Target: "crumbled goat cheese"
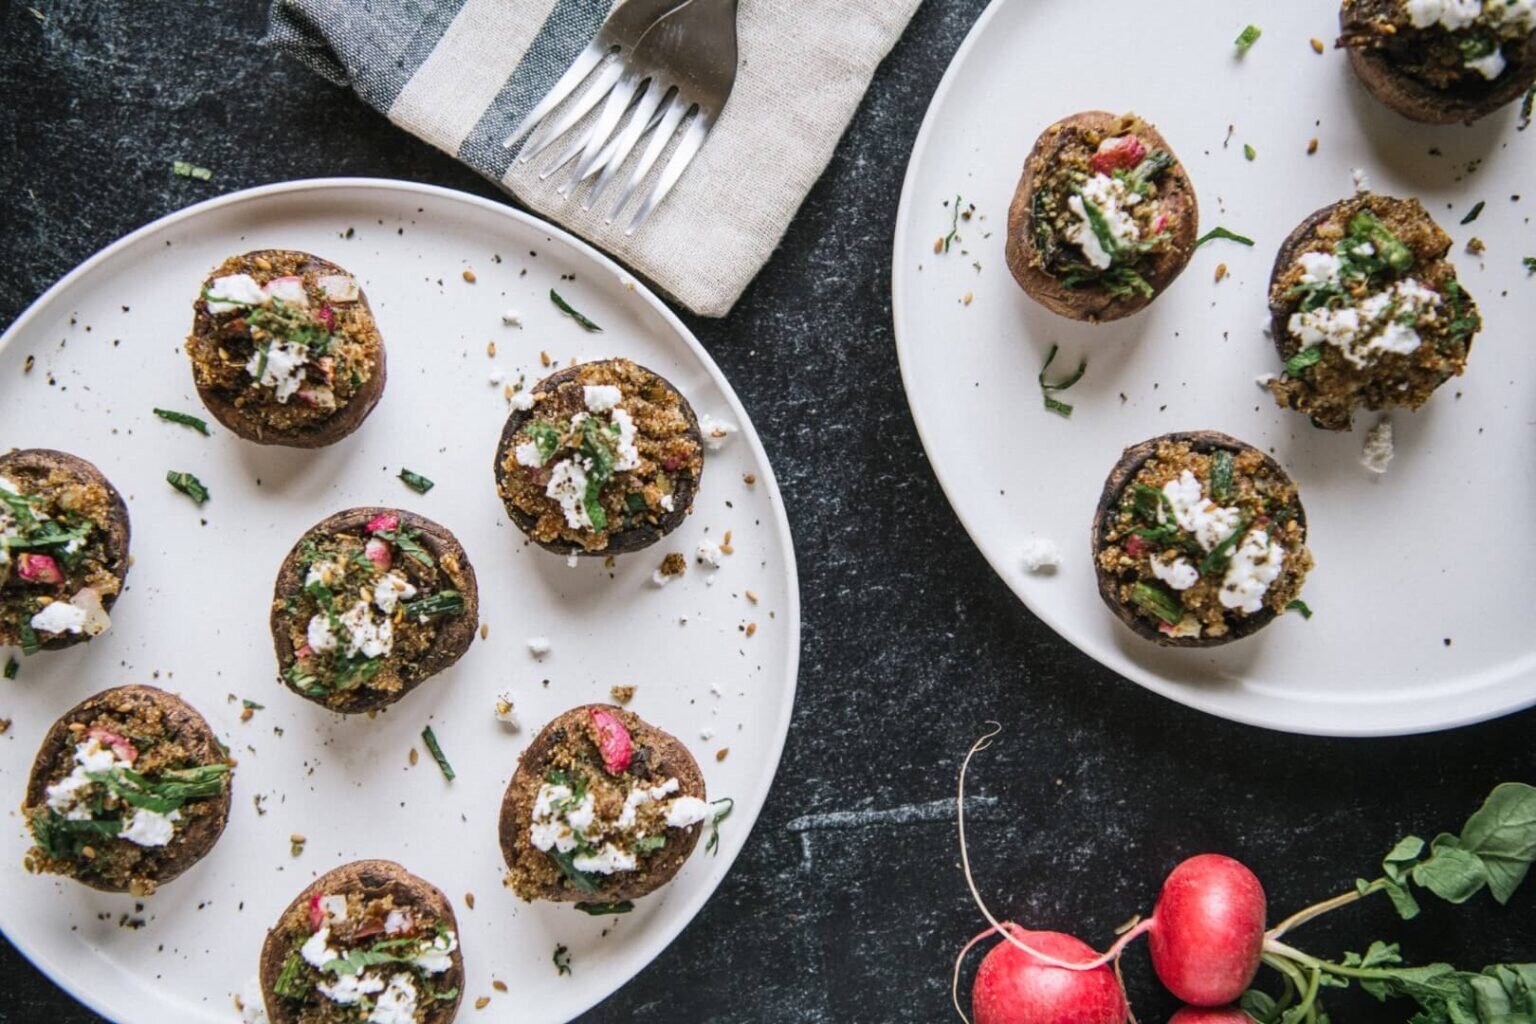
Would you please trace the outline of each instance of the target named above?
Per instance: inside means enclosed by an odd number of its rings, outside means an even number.
[[[536,658],[542,658],[550,652],[551,648],[551,641],[546,637],[539,636],[537,637],[530,637],[527,641],[527,646],[531,655]]]
[[[522,313],[518,310],[509,308],[501,314],[501,318],[504,325],[511,327],[522,327]]]
[[[92,738],[76,746],[74,754],[75,766],[69,775],[46,789],[47,806],[69,820],[88,820],[92,817],[90,808],[80,802],[81,792],[94,784],[87,773],[108,771],[116,767],[132,767],[129,761],[120,758],[110,746],[103,745],[99,740]]]
[[[674,511],[675,506],[673,494],[669,493],[661,496],[659,503],[664,511],[670,512]]]
[[[623,398],[621,390],[617,386],[609,385],[585,385],[583,391],[585,407],[591,412],[598,414],[610,411],[616,408]]]
[[[1176,480],[1169,481],[1162,489],[1173,509],[1178,526],[1195,537],[1202,548],[1209,551],[1228,538],[1236,528],[1241,516],[1239,509],[1218,506],[1203,495],[1199,481],[1187,468]]]
[[[1091,225],[1085,202],[1090,202],[1100,211],[1116,246],[1123,246],[1140,240],[1140,230],[1129,210],[1143,198],[1119,179],[1103,174],[1095,174],[1083,185],[1080,193],[1068,198],[1068,207],[1078,220],[1067,228],[1066,239],[1080,248],[1091,265],[1102,270],[1112,266],[1112,254],[1106,250]]]
[[[264,304],[267,298],[260,285],[249,274],[237,274],[213,279],[207,287],[207,307],[210,314],[219,315],[235,311],[247,306],[258,306]]]
[[[1298,259],[1303,271],[1300,278],[1301,283],[1313,284],[1332,283],[1338,281],[1342,268],[1342,259],[1332,252],[1307,252]]]
[[[1177,557],[1170,564],[1159,557],[1153,557],[1151,561],[1151,568],[1154,576],[1167,584],[1176,591],[1186,590],[1194,586],[1199,580],[1199,571],[1183,557]]]
[[[669,585],[675,579],[680,577],[663,573],[659,568],[653,572],[651,579],[653,585],[658,588],[663,588]]]
[[[341,582],[345,575],[346,567],[339,559],[332,558],[318,561],[312,563],[306,575],[305,586],[308,587],[317,584],[330,588]]]
[[[387,656],[391,652],[393,643],[393,625],[388,617],[378,621],[373,618],[369,603],[360,601],[340,616],[340,622],[348,634],[348,656],[354,656],[360,653],[367,658],[375,658]]]
[[[387,988],[379,997],[367,1020],[369,1024],[415,1024],[418,999],[418,993],[410,974],[398,973],[391,977]]]
[[[636,428],[632,418],[626,410],[616,408],[612,410],[611,417],[612,422],[618,429],[614,467],[615,471],[635,470],[641,463],[640,457],[636,444]]]
[[[1304,348],[1319,344],[1334,345],[1350,363],[1363,369],[1377,352],[1410,354],[1423,343],[1416,326],[1420,324],[1433,325],[1438,321],[1442,301],[1440,295],[1410,277],[1359,301],[1358,305],[1339,308],[1327,307],[1292,314],[1287,326]]]
[[[536,442],[530,441],[518,444],[515,450],[515,459],[519,465],[529,468],[540,468],[543,464],[543,457]]]
[[[584,505],[587,488],[587,474],[574,459],[565,459],[555,465],[545,492],[546,496],[559,503],[568,526],[574,529],[592,529],[592,522]]]
[[[1366,436],[1361,459],[1362,465],[1370,471],[1377,474],[1385,473],[1395,454],[1392,422],[1384,418],[1371,429]]]
[[[331,1001],[340,1005],[355,1005],[361,1001],[364,996],[380,992],[385,989],[385,982],[373,974],[341,975],[332,983],[320,982],[316,988]]]
[[[441,974],[450,969],[453,961],[451,955],[458,947],[457,935],[452,931],[447,932],[433,939],[415,959],[415,964],[428,974]]]
[[[1494,51],[1480,58],[1470,59],[1465,62],[1465,67],[1478,73],[1487,80],[1491,81],[1500,77],[1507,68],[1507,62],[1500,49]]]
[[[699,419],[699,428],[706,450],[717,451],[724,447],[739,430],[738,426],[730,421],[718,419],[710,414],[706,414]]]
[[[516,714],[513,702],[509,694],[503,694],[495,701],[495,716],[498,722],[508,726],[513,731],[520,731],[521,727],[520,721]]]
[[[86,623],[86,614],[84,610],[70,603],[55,600],[33,615],[28,623],[34,631],[58,634],[69,633],[82,633]]]
[[[722,552],[720,546],[711,540],[706,539],[701,541],[696,550],[696,557],[699,562],[718,569],[721,564]]]
[[[313,616],[307,625],[306,640],[311,650],[318,653],[328,652],[336,648],[338,644],[337,638],[331,628],[329,617],[325,612]]]
[[[1351,172],[1355,190],[1357,194],[1362,194],[1370,191],[1369,179],[1365,170],[1361,168],[1355,168]]]
[[[324,918],[327,924],[347,922],[348,916],[348,902],[346,897],[341,895],[324,896],[320,901],[320,905],[324,913]]]
[[[1254,614],[1262,609],[1264,596],[1272,583],[1280,576],[1283,569],[1284,551],[1280,545],[1271,542],[1266,531],[1256,529],[1249,532],[1234,552],[1224,577],[1219,599],[1224,608],[1239,610],[1246,614]]]
[[[667,825],[674,828],[686,828],[704,821],[710,817],[712,805],[701,799],[689,796],[682,796],[673,801],[668,808],[665,821]]]
[[[284,405],[298,391],[305,381],[304,368],[308,361],[309,350],[307,346],[284,340],[275,340],[264,350],[254,352],[245,367],[247,373],[261,386],[273,388],[277,402]]]
[[[304,943],[300,950],[302,959],[318,969],[323,967],[327,963],[340,958],[340,954],[329,945],[330,931],[328,927],[323,927],[311,935],[309,939]]]
[[[317,285],[327,300],[340,303],[357,301],[361,295],[356,279],[347,275],[323,275],[317,279]]]
[[[608,875],[620,872],[635,870],[638,865],[637,858],[632,854],[622,850],[611,844],[606,843],[594,854],[587,855],[579,854],[572,859],[572,864],[578,871]]]
[[[529,411],[534,407],[535,401],[533,393],[529,388],[514,393],[509,400],[510,407],[516,411]]]
[[[174,822],[181,820],[180,810],[176,810],[163,814],[144,808],[137,808],[126,826],[119,834],[119,838],[126,839],[142,847],[163,847],[169,844],[174,835]]]
[[[1046,538],[1037,537],[1024,541],[1020,554],[1024,568],[1031,573],[1039,573],[1055,569],[1060,566],[1062,559],[1060,550],[1056,543]]]
[[[390,571],[379,579],[374,587],[373,598],[375,605],[381,610],[387,613],[393,612],[400,600],[409,600],[417,595],[417,590],[399,571]]]
[[[489,383],[493,386],[499,386],[506,380],[506,371],[499,367],[492,369],[488,376]]]

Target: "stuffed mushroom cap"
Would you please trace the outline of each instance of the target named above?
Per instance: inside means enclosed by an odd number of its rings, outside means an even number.
[[[1306,547],[1306,516],[1295,485],[1275,460],[1248,444],[1211,430],[1162,435],[1126,449],[1107,479],[1093,520],[1092,549],[1100,594],[1111,611],[1137,635],[1166,647],[1213,647],[1249,636],[1271,623],[1296,600],[1313,559]]]
[[[375,710],[396,702],[431,677],[455,664],[471,646],[478,628],[478,584],[467,553],[449,530],[427,518],[399,509],[366,506],[335,513],[306,532],[283,561],[276,582],[269,620],[281,679],[292,691],[333,711],[352,714]]]
[[[1009,209],[1006,260],[1015,279],[1031,297],[1059,315],[1080,321],[1106,322],[1126,317],[1146,307],[1178,277],[1192,256],[1198,232],[1199,214],[1195,190],[1182,164],[1158,130],[1136,115],[1091,111],[1070,116],[1046,128],[1029,154]],[[1101,239],[1107,234],[1113,242],[1107,248]]]
[[[529,538],[548,550],[567,555],[604,556],[632,552],[650,546],[682,524],[691,510],[703,469],[704,444],[696,414],[685,397],[662,376],[627,359],[615,358],[574,365],[546,377],[518,399],[503,431],[493,466],[497,489],[509,517]]]
[[[368,301],[355,277],[334,263],[308,253],[289,250],[259,250],[230,258],[210,275],[194,305],[194,323],[186,345],[199,395],[216,419],[240,437],[264,445],[315,449],[334,443],[358,429],[380,399],[386,382],[386,351]]]
[[[1414,121],[1433,124],[1471,123],[1521,98],[1536,82],[1536,8],[1523,0],[1470,5],[1431,0],[1343,0],[1340,11],[1341,34],[1338,45],[1347,49],[1352,67],[1367,90],[1387,107]]]
[[[48,731],[33,764],[22,811],[37,844],[26,855],[29,871],[64,875],[100,891],[151,895],[159,886],[173,881],[210,852],[228,821],[233,760],[201,715],[177,696],[152,687],[132,685],[108,690],[86,699],[67,712]],[[91,779],[89,774],[111,776],[110,784]]]
[[[91,639],[111,626],[108,614],[120,595],[129,567],[130,518],[122,496],[94,465],[72,454],[48,449],[24,449],[0,454],[0,536],[19,543],[0,547],[0,646],[20,647],[24,652],[63,649]]]
[[[500,841],[509,872],[508,884],[522,899],[564,902],[610,903],[641,898],[669,882],[687,861],[705,825],[715,820],[716,809],[706,802],[705,782],[696,760],[679,740],[620,707],[588,704],[566,712],[547,725],[522,754],[503,801],[500,817]]]
[[[1473,339],[1482,326],[1479,310],[1447,258],[1452,241],[1417,201],[1366,193],[1339,201],[1313,213],[1289,235],[1278,252],[1271,277],[1269,299],[1272,338],[1285,369],[1282,377],[1266,385],[1281,406],[1307,414],[1317,427],[1334,430],[1350,430],[1357,409],[1420,408],[1440,385],[1464,372]]]
[[[363,1024],[384,1005],[390,1019],[422,1024],[447,1024],[457,1016],[465,979],[456,915],[444,892],[390,860],[363,860],[334,869],[310,884],[292,901],[266,937],[260,953],[259,982],[271,1024]],[[350,955],[374,951],[396,958],[346,973],[332,965]]]

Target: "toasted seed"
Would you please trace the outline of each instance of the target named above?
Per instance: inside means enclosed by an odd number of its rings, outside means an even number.
[[[756,481],[756,475],[748,473],[750,474],[744,474],[743,481],[746,485],[751,486],[755,485]]]
[[[1314,137],[1309,142],[1307,148],[1307,154],[1312,155],[1317,152],[1319,145],[1319,140]]]
[[[1325,52],[1325,45],[1322,40],[1314,37],[1309,41],[1314,53],[1321,54]]]
[[[242,722],[246,722],[250,721],[254,714],[254,709],[247,707],[241,711],[240,719]]]
[[[477,279],[475,273],[469,269],[465,269],[462,273],[463,280],[468,283],[474,284]]]
[[[473,892],[467,892],[464,897],[464,901],[467,907],[472,911],[475,907],[475,898]]]
[[[496,991],[504,993],[508,991],[508,987],[505,982],[499,980],[493,980],[492,986]]]
[[[728,757],[730,750],[729,748],[721,748],[715,755],[716,762],[723,762]]]
[[[480,629],[480,636],[482,640],[488,639],[489,631],[489,623],[482,623]]]
[[[541,349],[540,356],[541,364],[545,367],[549,367],[551,364],[551,359],[547,351],[542,351]]]
[[[1219,283],[1221,281],[1227,276],[1228,269],[1226,263],[1220,263],[1215,270],[1215,281]]]
[[[490,997],[486,996],[480,996],[475,1002],[474,1006],[476,1010],[483,1010],[490,1002]]]
[[[758,603],[759,599],[758,595],[754,591],[748,590],[744,594],[750,602],[755,604]]]
[[[419,763],[419,751],[414,746],[409,750],[408,759],[409,764],[414,767]]]
[[[487,356],[494,358],[497,352],[496,343],[493,341],[489,341],[487,345]]]
[[[967,291],[962,298],[962,305],[968,306],[972,304],[974,297],[972,291]]]

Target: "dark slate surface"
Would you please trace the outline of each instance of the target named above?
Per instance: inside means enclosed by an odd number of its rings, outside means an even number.
[[[1071,930],[1096,942],[1153,900],[1162,875],[1182,856],[1209,849],[1231,852],[1255,867],[1282,912],[1345,889],[1402,833],[1454,829],[1498,780],[1536,781],[1535,712],[1448,734],[1370,742],[1296,738],[1225,723],[1171,704],[1117,678],[1068,646],[1020,606],[967,540],[927,467],[898,380],[889,314],[890,242],[905,161],[932,90],[984,0],[931,0],[882,71],[843,146],[769,267],[728,320],[690,322],[743,396],[781,476],[800,552],[805,616],[801,698],[775,793],[734,873],[682,938],[585,1021],[931,1022],[946,1019],[951,955],[981,925],[962,885],[949,807],[958,758],[989,717],[1006,725],[1005,739],[976,766],[974,846],[980,882],[999,910],[1033,927]],[[0,13],[0,326],[79,261],[133,227],[215,193],[289,178],[357,174],[428,181],[494,196],[491,186],[254,41],[263,29],[263,4],[36,0],[46,22],[13,0]],[[1322,953],[1398,936],[1413,959],[1450,958],[1469,965],[1536,956],[1536,884],[1500,910],[1484,896],[1466,908],[1429,907],[1421,920],[1400,926],[1385,905],[1351,909],[1300,938]],[[95,1020],[6,946],[0,953],[0,1020],[76,1024]],[[1127,960],[1127,982],[1143,1021],[1163,1020],[1173,1010],[1137,948]],[[1409,1010],[1356,998],[1334,1020],[1403,1021]],[[218,171],[208,185],[170,176],[172,157],[192,158]]]

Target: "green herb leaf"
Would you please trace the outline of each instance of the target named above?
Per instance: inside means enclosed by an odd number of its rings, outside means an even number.
[[[1202,576],[1214,572],[1224,572],[1233,552],[1246,533],[1250,522],[1249,518],[1245,516],[1239,519],[1238,524],[1232,533],[1209,552],[1199,566],[1199,571]]]
[[[434,567],[436,563],[431,554],[415,540],[420,536],[419,531],[403,529],[392,531],[378,531],[374,535],[398,546],[407,556],[428,567]]]
[[[1246,54],[1251,47],[1259,40],[1263,31],[1257,26],[1249,24],[1242,31],[1235,41],[1239,55]]]
[[[418,600],[402,603],[401,607],[405,618],[423,620],[434,617],[448,615],[456,616],[464,614],[466,607],[461,593],[455,590],[445,590]]]
[[[1243,146],[1243,153],[1246,160],[1251,162],[1256,159],[1256,149],[1250,144],[1245,143]]]
[[[32,821],[33,831],[38,844],[49,857],[62,860],[79,858],[84,847],[116,838],[124,828],[121,819],[110,818],[75,820],[68,819],[50,807],[34,813]]]
[[[633,911],[634,905],[632,901],[625,900],[617,902],[579,902],[575,904],[575,909],[591,916],[603,916],[627,914]]]
[[[1520,108],[1520,121],[1516,130],[1523,131],[1529,127],[1533,119],[1533,108],[1536,108],[1536,85],[1532,85],[1525,93]]]
[[[430,724],[422,731],[422,739],[447,780],[452,781],[456,776],[439,743]]]
[[[1501,904],[1506,903],[1536,860],[1536,787],[1520,783],[1505,783],[1495,788],[1481,808],[1470,817],[1463,827],[1460,837],[1461,848],[1478,856],[1483,863],[1492,895]]]
[[[161,419],[195,429],[205,436],[210,436],[210,429],[205,421],[189,414],[157,408],[153,408],[153,413]]]
[[[305,978],[304,965],[299,949],[291,951],[273,988],[276,994],[286,999],[301,1000],[306,999],[311,990],[311,983]]]
[[[717,811],[712,818],[710,824],[710,836],[706,844],[705,850],[712,855],[717,855],[719,846],[720,836],[719,829],[721,824],[730,816],[734,809],[734,800],[730,798],[724,798],[715,802],[712,806],[727,805],[722,809]]]
[[[242,699],[242,706],[246,709],[253,710],[265,710],[264,705],[255,702],[248,699]]]
[[[1109,255],[1111,262],[1115,261],[1120,248],[1110,228],[1106,217],[1096,203],[1079,193],[1079,197],[1083,206],[1085,218],[1104,252]]]
[[[1256,243],[1251,239],[1233,232],[1223,227],[1218,226],[1198,239],[1195,244],[1196,249],[1215,239],[1223,239],[1231,241],[1247,246],[1252,246]]]
[[[1288,375],[1295,376],[1304,370],[1318,363],[1323,355],[1322,345],[1318,344],[1299,351],[1286,361],[1284,369]]]
[[[1307,604],[1300,599],[1295,599],[1288,603],[1286,607],[1286,611],[1294,611],[1298,613],[1306,620],[1310,620],[1314,614]]]
[[[1173,596],[1159,586],[1138,581],[1132,588],[1131,597],[1132,602],[1155,617],[1171,626],[1176,626],[1184,617],[1183,605]]]
[[[1458,838],[1443,833],[1431,842],[1431,858],[1415,866],[1412,873],[1413,881],[1451,903],[1463,903],[1487,885],[1488,877],[1481,860],[1475,853],[1462,849]]]
[[[172,166],[173,172],[177,175],[203,181],[209,181],[214,173],[210,169],[192,164],[192,163],[180,160],[174,160]]]
[[[552,302],[559,310],[569,316],[586,331],[594,333],[601,333],[603,329],[584,315],[573,308],[552,288],[549,295]]]
[[[1461,225],[1467,225],[1476,221],[1486,206],[1486,202],[1480,200],[1473,206],[1460,222]]]
[[[1351,235],[1371,242],[1376,250],[1376,254],[1391,269],[1400,274],[1411,270],[1414,263],[1413,251],[1395,235],[1369,210],[1361,210],[1351,219],[1349,230]]]
[[[535,421],[526,427],[526,432],[537,448],[541,466],[549,461],[559,449],[563,433],[556,426],[544,421]]]
[[[954,201],[952,211],[952,222],[950,231],[944,238],[942,242],[943,253],[948,253],[953,243],[958,241],[958,219],[960,214],[961,196],[957,195]]]
[[[651,853],[664,848],[666,841],[664,836],[657,835],[653,836],[645,836],[638,839],[632,844],[632,851],[636,853]]]
[[[1046,375],[1058,352],[1060,346],[1053,344],[1048,353],[1047,358],[1037,377],[1044,401],[1045,408],[1049,411],[1058,413],[1064,416],[1070,416],[1074,407],[1058,400],[1050,395],[1050,391],[1066,391],[1080,381],[1086,372],[1087,362],[1086,358],[1082,359],[1076,371],[1063,380],[1055,382],[1048,381]]]
[[[599,887],[597,883],[590,875],[577,869],[574,865],[574,856],[572,852],[562,852],[556,848],[552,848],[545,853],[557,864],[570,883],[579,891],[585,893],[595,893],[599,891]]]
[[[1232,485],[1233,457],[1230,451],[1221,448],[1211,455],[1211,474],[1210,491],[1212,500],[1223,505],[1229,500]]]
[[[435,485],[434,481],[403,467],[398,476],[406,485],[419,494],[427,494]]]
[[[40,641],[35,631],[28,622],[22,622],[19,627],[21,649],[26,657],[37,653],[41,648]]]
[[[13,655],[8,657],[3,670],[3,677],[8,680],[12,680],[16,679],[19,671],[19,664]]]
[[[210,493],[196,476],[187,472],[169,471],[166,478],[168,483],[175,489],[191,498],[197,505],[201,506],[209,500]]]
[[[1523,265],[1527,271],[1528,275],[1536,275],[1536,256],[1529,256],[1522,259]]]

